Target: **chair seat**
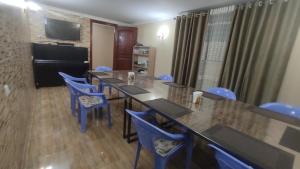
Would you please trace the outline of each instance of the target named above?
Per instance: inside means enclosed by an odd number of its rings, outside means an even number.
[[[79,90],[83,92],[90,93],[91,91],[91,89],[87,88],[83,88]]]
[[[167,140],[163,139],[158,139],[154,141],[155,150],[157,154],[162,155],[160,156],[164,157],[173,149],[178,145],[180,144],[180,142]]]
[[[101,98],[97,96],[80,96],[79,99],[79,101],[84,107],[89,108],[99,104],[102,104],[103,102],[102,98]]]

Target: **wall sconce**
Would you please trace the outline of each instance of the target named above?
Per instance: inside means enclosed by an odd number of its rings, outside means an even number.
[[[164,25],[165,26],[162,26],[158,29],[157,36],[160,40],[163,40],[167,38],[169,34],[169,27]]]

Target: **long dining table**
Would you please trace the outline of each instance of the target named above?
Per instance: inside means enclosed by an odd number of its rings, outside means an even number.
[[[270,111],[239,101],[230,100],[204,91],[199,104],[194,104],[192,100],[192,95],[195,89],[170,82],[159,80],[154,77],[135,72],[135,80],[128,80],[128,71],[99,72],[89,71],[89,74],[93,77],[123,93],[126,97],[124,103],[126,108],[132,109],[132,99],[151,109],[155,110],[157,113],[171,121],[185,128],[190,132],[199,137],[221,148],[241,160],[256,168],[271,169],[300,169],[300,119],[282,115],[278,113]],[[123,136],[129,140],[135,134],[131,132],[131,123],[130,118],[124,110],[124,121]]]

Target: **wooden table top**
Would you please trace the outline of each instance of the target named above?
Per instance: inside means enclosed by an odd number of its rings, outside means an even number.
[[[134,82],[128,81],[128,71],[116,71],[102,75],[90,73],[99,79],[114,78],[124,81],[120,83],[109,84],[122,92],[121,86],[128,85],[133,85],[148,91],[149,93],[133,95],[125,92],[128,96],[143,104],[148,101],[163,98],[182,106],[191,110],[190,112],[181,116],[177,116],[167,115],[163,112],[157,112],[185,127],[195,134],[221,147],[225,150],[236,156],[240,159],[249,163],[256,168],[287,169],[300,169],[300,120],[288,117],[275,112],[270,112],[242,102],[223,99],[215,99],[202,96],[200,104],[192,104],[192,94],[195,89],[188,87],[176,87],[167,85],[162,82],[165,82],[155,78],[137,73]],[[291,130],[293,134],[289,134]]]

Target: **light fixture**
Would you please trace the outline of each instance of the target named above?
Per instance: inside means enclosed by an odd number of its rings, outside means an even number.
[[[169,27],[165,25],[162,26],[158,29],[157,36],[159,39],[163,40],[167,38],[169,34]]]
[[[0,2],[5,4],[8,5],[17,7],[25,9],[26,7],[26,2],[23,0],[0,0]]]
[[[7,5],[18,7],[23,9],[27,9],[26,8],[30,10],[37,11],[41,10],[42,8],[36,3],[31,1],[17,0],[0,0],[0,3],[3,3]]]
[[[52,169],[54,168],[50,165],[51,166],[42,167],[39,169]]]
[[[27,8],[34,11],[38,11],[42,9],[37,3],[31,1],[27,1],[29,2],[26,2]]]

